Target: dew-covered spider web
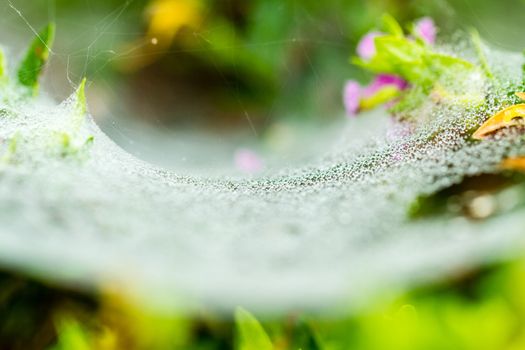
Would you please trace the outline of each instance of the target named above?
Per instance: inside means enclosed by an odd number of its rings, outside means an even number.
[[[308,163],[273,168],[257,177],[240,177],[189,175],[183,169],[171,171],[148,164],[125,152],[101,131],[90,116],[85,118],[71,143],[76,144],[93,139],[74,156],[58,154],[54,143],[62,131],[75,127],[76,95],[58,105],[51,99],[43,97],[31,102],[5,99],[0,106],[0,140],[7,153],[12,139],[16,140],[16,151],[0,170],[0,262],[5,266],[56,282],[81,284],[89,288],[115,287],[158,305],[186,305],[189,300],[219,308],[239,305],[276,310],[333,305],[339,302],[363,300],[373,294],[444,277],[459,270],[511,256],[522,248],[525,225],[522,188],[511,186],[490,198],[491,214],[481,219],[470,218],[450,210],[444,214],[414,219],[409,214],[418,199],[459,184],[466,178],[486,174],[500,173],[499,163],[506,157],[523,154],[525,145],[517,130],[508,130],[481,142],[469,139],[473,127],[501,108],[496,91],[487,108],[482,110],[469,106],[439,103],[430,98],[412,114],[417,115],[416,122],[396,122],[384,111],[368,113],[347,121],[335,139],[330,135]],[[521,79],[522,55],[486,50],[494,73],[510,85]],[[470,76],[472,90],[485,91],[477,76]],[[469,60],[469,48],[463,45],[460,50],[444,47],[444,51],[465,52]],[[444,86],[454,87],[455,81],[443,81]]]
[[[0,184],[0,255],[3,264],[59,281],[80,281],[88,286],[117,283],[137,291],[144,297],[168,301],[182,295],[219,306],[237,305],[316,306],[351,297],[363,297],[373,289],[398,286],[425,278],[437,278],[459,268],[487,261],[520,246],[525,223],[518,193],[510,193],[502,200],[500,213],[480,222],[457,216],[411,221],[406,215],[415,199],[458,183],[466,176],[496,172],[503,157],[523,151],[523,141],[511,132],[483,142],[468,142],[467,117],[478,123],[487,117],[449,106],[445,109],[429,101],[420,111],[422,120],[409,131],[393,123],[385,113],[370,114],[348,122],[347,130],[342,131],[336,148],[328,143],[316,162],[250,179],[209,178],[205,176],[184,176],[146,164],[123,151],[101,132],[91,118],[87,118],[78,134],[78,140],[93,134],[94,141],[85,154],[70,158],[57,157],[48,147],[52,135],[70,126],[75,103],[73,98],[57,106],[45,99],[23,105],[3,105],[0,126],[1,140],[11,139],[15,133],[18,141],[16,158],[2,168]],[[506,76],[513,77],[521,62],[517,55],[510,62]]]

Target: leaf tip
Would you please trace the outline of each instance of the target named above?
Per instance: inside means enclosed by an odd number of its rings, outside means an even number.
[[[87,80],[86,77],[84,77],[78,87],[76,93],[76,109],[79,114],[84,115],[87,111],[87,102],[85,92],[85,88]]]
[[[33,94],[36,94],[38,87],[38,79],[44,67],[48,60],[54,40],[55,32],[55,26],[54,22],[50,22],[39,32],[33,40],[24,58],[21,63],[17,73],[19,84],[33,90]]]
[[[273,350],[274,348],[268,335],[260,323],[252,314],[242,307],[237,307],[235,311],[235,321],[239,337],[239,350]]]

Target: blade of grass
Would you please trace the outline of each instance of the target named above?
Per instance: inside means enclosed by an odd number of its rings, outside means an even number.
[[[38,89],[38,80],[48,59],[54,39],[55,29],[54,23],[50,23],[45,27],[33,41],[23,60],[22,61],[17,73],[19,84],[28,88],[32,91],[33,94],[36,94]]]
[[[235,310],[235,319],[238,335],[238,350],[273,350],[272,342],[262,326],[255,317],[246,310],[240,307]]]
[[[478,31],[474,29],[471,29],[470,32],[471,40],[473,44],[475,49],[483,71],[488,78],[492,80],[494,79],[494,76],[490,69],[488,62],[483,49],[483,44]]]

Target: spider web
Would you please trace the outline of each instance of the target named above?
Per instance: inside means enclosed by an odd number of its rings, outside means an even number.
[[[491,199],[497,208],[495,214],[482,221],[472,221],[457,213],[413,221],[408,219],[407,212],[416,199],[459,183],[466,177],[499,172],[498,165],[506,156],[524,153],[524,143],[512,130],[488,141],[474,143],[468,140],[469,129],[464,120],[479,124],[486,117],[461,107],[443,107],[429,100],[419,111],[426,116],[410,133],[392,126],[388,115],[381,111],[348,122],[346,127],[327,133],[321,147],[307,161],[251,178],[187,174],[184,170],[173,171],[151,165],[125,152],[101,131],[91,117],[87,117],[78,136],[79,141],[93,134],[94,142],[85,159],[64,159],[52,154],[49,145],[56,131],[67,129],[72,117],[75,96],[58,105],[46,96],[23,105],[3,102],[0,135],[3,145],[16,134],[20,140],[14,164],[3,168],[0,177],[0,259],[5,266],[47,279],[89,288],[111,287],[162,307],[192,307],[191,301],[220,309],[240,305],[258,309],[281,311],[301,307],[316,308],[350,301],[353,305],[383,291],[389,291],[445,276],[455,271],[515,255],[523,246],[524,213],[522,188],[512,188]],[[498,75],[513,83],[520,75],[522,55],[491,50],[489,62],[498,62]],[[495,103],[487,113],[495,112],[500,106]]]

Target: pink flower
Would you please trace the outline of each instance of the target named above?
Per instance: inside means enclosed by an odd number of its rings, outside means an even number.
[[[431,45],[435,43],[436,37],[437,29],[434,22],[432,18],[428,17],[424,17],[417,21],[414,28],[414,33],[422,39],[428,44]]]
[[[364,89],[363,94],[366,97],[370,97],[383,88],[387,86],[393,86],[397,88],[401,91],[407,88],[408,84],[405,80],[397,76],[388,74],[380,74],[375,77],[375,79]]]
[[[383,74],[378,74],[369,85],[363,88],[357,81],[349,80],[345,85],[343,91],[343,102],[348,116],[354,116],[359,112],[361,101],[372,97],[386,87],[395,87],[397,90],[402,91],[408,87],[408,83],[403,79],[395,75]],[[385,100],[380,102],[386,102]]]
[[[385,35],[382,32],[372,31],[363,36],[357,46],[356,50],[359,57],[366,60],[371,59],[375,55],[376,51],[375,42],[375,38]]]
[[[359,83],[350,79],[345,85],[343,91],[343,102],[348,115],[351,116],[355,116],[359,109],[359,105],[362,93],[362,89]]]
[[[234,161],[236,168],[242,172],[251,174],[256,173],[262,170],[264,166],[262,161],[258,154],[251,150],[242,148],[236,151],[234,157]]]

